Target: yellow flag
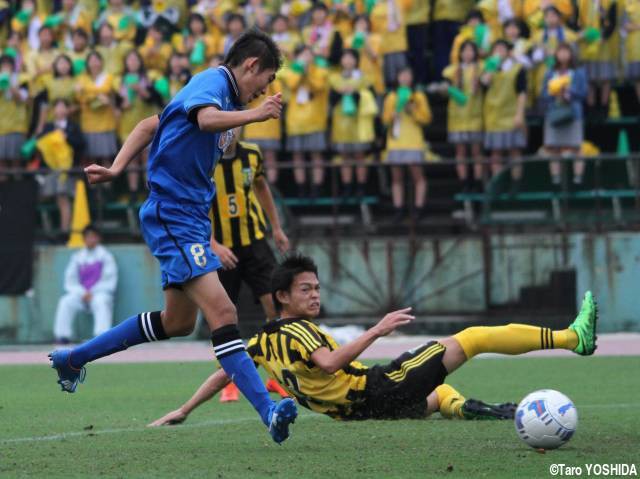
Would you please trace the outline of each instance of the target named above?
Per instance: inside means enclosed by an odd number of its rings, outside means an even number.
[[[73,248],[78,248],[84,246],[82,231],[90,222],[90,215],[85,184],[82,180],[78,179],[75,186],[75,194],[71,227],[71,233],[66,247]]]

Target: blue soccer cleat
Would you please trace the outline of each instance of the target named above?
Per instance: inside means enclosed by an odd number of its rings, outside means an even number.
[[[74,393],[78,384],[84,382],[86,371],[84,367],[78,368],[73,367],[70,362],[70,358],[71,350],[58,350],[54,351],[48,355],[51,362],[51,367],[56,369],[59,378],[57,382],[61,386],[61,390],[70,393]]]
[[[287,398],[273,405],[270,412],[269,427],[269,431],[274,441],[279,444],[281,443],[289,437],[289,425],[295,422],[298,413],[297,411],[297,407],[293,399]]]

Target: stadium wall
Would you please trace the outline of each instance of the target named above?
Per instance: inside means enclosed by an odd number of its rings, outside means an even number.
[[[297,249],[314,257],[318,263],[322,282],[324,313],[330,317],[374,317],[395,307],[413,305],[418,314],[459,315],[479,315],[494,308],[518,302],[524,288],[548,285],[553,272],[575,270],[576,285],[558,294],[569,294],[577,305],[585,289],[591,289],[597,294],[602,313],[601,331],[640,330],[640,314],[637,304],[640,281],[640,233],[608,233],[599,235],[583,234],[560,235],[544,234],[474,236],[443,238],[419,238],[414,241],[394,238],[324,240],[308,240],[298,244]],[[0,343],[46,342],[52,339],[52,325],[58,299],[62,293],[64,270],[72,250],[63,247],[41,246],[36,249],[33,289],[23,296],[0,296]],[[138,312],[157,309],[162,303],[158,265],[143,244],[109,246],[119,265],[119,282],[115,307],[115,321],[121,320]],[[78,329],[82,336],[91,332],[86,324]]]

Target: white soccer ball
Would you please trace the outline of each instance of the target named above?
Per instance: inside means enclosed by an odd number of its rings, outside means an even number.
[[[536,391],[529,394],[519,403],[515,415],[515,427],[519,436],[525,443],[534,448],[549,449],[555,449],[568,442],[575,432],[578,421],[577,411],[572,401],[566,395],[554,390],[546,389]]]

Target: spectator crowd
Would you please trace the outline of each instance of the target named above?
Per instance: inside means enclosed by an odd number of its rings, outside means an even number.
[[[294,162],[293,175],[297,195],[316,197],[325,181],[326,161],[340,162],[341,194],[364,196],[369,162],[381,160],[391,166],[391,189],[394,208],[400,213],[405,205],[404,175],[408,172],[414,187],[413,204],[420,212],[426,203],[427,187],[423,164],[430,151],[423,132],[433,120],[428,98],[439,95],[448,97],[447,138],[455,149],[458,176],[468,190],[500,171],[506,162],[520,157],[527,146],[527,112],[536,112],[544,118],[544,152],[550,156],[578,155],[584,144],[585,107],[590,116],[607,117],[613,82],[623,79],[633,85],[640,98],[640,0],[328,0],[324,3],[307,0],[24,0],[16,2],[0,1],[0,181],[8,179],[6,168],[47,167],[52,171],[43,182],[43,194],[57,198],[64,230],[69,228],[69,199],[74,189],[65,169],[96,162],[108,166],[122,143],[139,120],[159,112],[194,74],[220,64],[232,44],[246,29],[254,26],[270,33],[283,52],[285,64],[266,94],[282,90],[286,106],[284,118],[247,126],[243,137],[261,146],[269,182],[278,182],[277,160],[286,157]],[[139,167],[127,172],[127,187],[133,202],[145,181]],[[513,187],[517,190],[522,171],[512,167]],[[581,166],[574,167],[574,182],[581,181]],[[486,171],[481,161],[486,155],[492,162]],[[559,176],[557,164],[551,166],[554,182]],[[144,152],[135,164],[142,167],[146,160]],[[467,159],[479,160],[469,168]]]

